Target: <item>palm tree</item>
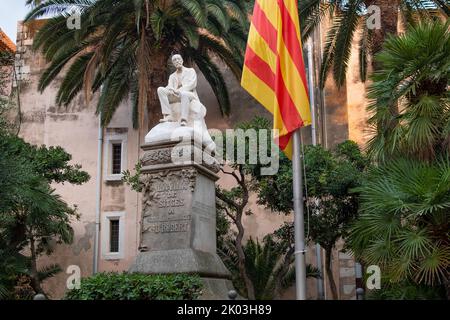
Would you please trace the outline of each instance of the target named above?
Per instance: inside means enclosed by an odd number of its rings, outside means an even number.
[[[359,188],[361,203],[361,214],[350,233],[350,238],[348,243],[358,257],[365,263],[379,265],[385,278],[390,281],[383,281],[389,285],[412,283],[416,286],[425,286],[435,289],[449,284],[450,248],[449,232],[450,228],[449,212],[450,208],[450,160],[447,156],[432,164],[411,160],[400,159],[395,160],[384,166],[372,169],[365,184]]]
[[[155,120],[154,115],[159,109],[159,102],[156,93],[156,88],[167,83],[167,63],[171,54],[176,52],[182,54],[188,64],[195,64],[203,74],[211,86],[218,100],[222,113],[228,114],[230,106],[229,96],[224,79],[214,57],[225,63],[236,77],[240,77],[246,40],[246,29],[248,25],[245,0],[46,0],[35,6],[27,16],[25,20],[33,20],[50,14],[52,16],[35,36],[34,47],[41,51],[50,64],[41,77],[38,88],[41,92],[61,73],[64,67],[68,68],[64,76],[56,98],[57,104],[67,106],[82,90],[89,101],[93,93],[100,92],[96,113],[101,113],[103,126],[108,124],[120,103],[130,95],[134,128],[138,127],[140,117],[142,124],[145,107],[148,111],[150,122]],[[77,12],[81,20],[81,29],[67,29],[67,18],[73,12]]]
[[[302,28],[302,37],[306,39],[325,18],[331,18],[331,23],[327,33],[323,54],[320,76],[320,87],[324,87],[327,76],[332,71],[333,77],[337,86],[341,87],[344,83],[351,52],[351,45],[356,33],[361,31],[361,38],[359,44],[359,59],[360,77],[362,81],[366,81],[369,58],[381,50],[383,43],[387,36],[397,34],[398,12],[402,13],[404,20],[410,22],[414,13],[425,16],[431,15],[425,9],[427,4],[434,4],[447,18],[450,14],[447,0],[327,0],[299,0],[299,10]],[[372,5],[379,6],[381,28],[368,29],[367,22],[374,13],[367,9]],[[374,71],[379,68],[373,59],[371,64]]]
[[[0,300],[11,299],[14,285],[15,286],[18,275],[22,274],[26,274],[28,272],[27,265],[27,258],[21,254],[16,250],[9,247],[2,234],[0,234]]]
[[[388,282],[385,297],[405,297],[429,295],[429,289],[436,292],[436,288],[445,286],[449,295],[449,273],[450,253],[449,228],[450,184],[449,135],[450,122],[448,85],[450,80],[450,40],[449,23],[434,21],[413,26],[403,35],[389,38],[377,59],[381,67],[372,76],[373,84],[369,87],[370,109],[373,115],[369,121],[376,133],[368,145],[369,153],[379,166],[372,169],[366,181],[356,190],[360,192],[361,214],[350,233],[349,245],[363,262],[380,266]],[[392,106],[401,107],[398,115],[392,113]]]
[[[58,242],[71,243],[73,230],[61,214],[68,209],[67,205],[56,196],[42,177],[37,174],[30,165],[31,161],[20,154],[20,150],[26,146],[20,144],[19,138],[0,131],[0,260],[0,299],[10,299],[14,297],[14,288],[21,280],[25,280],[23,289],[28,286],[29,291],[25,290],[21,293],[27,292],[31,295],[42,291],[41,282],[61,271],[59,265],[53,264],[38,269],[37,262],[38,255],[51,253],[49,242],[52,238]],[[30,244],[30,256],[24,255],[24,249],[28,248]],[[33,158],[38,158],[36,151]]]
[[[33,283],[32,266],[31,268],[32,262],[30,258],[20,253],[20,249],[15,247],[11,247],[11,243],[0,232],[0,300],[17,299],[31,299],[37,292]],[[52,264],[40,268],[37,272],[37,276],[39,283],[40,283],[54,276],[62,270],[60,266],[56,264]],[[25,290],[26,294],[24,296],[24,292],[17,294],[17,287],[26,287],[30,290]],[[26,286],[20,286],[20,282],[23,282],[24,279],[26,283]],[[14,297],[15,293],[19,297]]]
[[[294,250],[292,245],[287,249],[282,241],[275,241],[273,235],[268,235],[263,239],[262,243],[257,240],[250,238],[243,247],[245,255],[245,265],[246,271],[254,287],[255,295],[255,300],[271,300],[275,298],[279,298],[283,290],[284,290],[295,284]],[[228,269],[232,272],[235,287],[245,296],[245,286],[242,281],[238,267],[238,259],[234,242],[230,239],[221,242],[221,248],[219,248],[219,252]],[[320,277],[320,273],[318,269],[308,264],[306,267],[307,277],[312,277],[316,278]]]
[[[367,147],[373,159],[383,162],[399,154],[424,160],[430,161],[440,154],[449,151],[450,115],[450,104],[448,86],[450,82],[450,22],[444,23],[436,21],[428,23],[421,23],[410,28],[404,35],[389,38],[386,42],[385,48],[377,57],[380,68],[372,77],[373,82],[368,91],[368,98],[372,100],[368,108],[372,116],[368,121],[375,133]],[[400,114],[391,113],[392,106],[399,106]]]

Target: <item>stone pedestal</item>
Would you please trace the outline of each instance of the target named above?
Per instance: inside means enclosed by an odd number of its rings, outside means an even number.
[[[184,273],[199,274],[203,279],[205,286],[203,299],[227,299],[227,292],[233,288],[230,280],[230,274],[217,254],[216,249],[216,220],[215,197],[215,181],[219,178],[216,174],[220,168],[213,158],[204,152],[204,146],[191,139],[184,139],[183,144],[180,140],[174,141],[170,140],[148,143],[142,146],[145,152],[142,159],[141,181],[143,185],[143,202],[141,226],[140,248],[135,262],[129,271],[151,274],[163,274]]]

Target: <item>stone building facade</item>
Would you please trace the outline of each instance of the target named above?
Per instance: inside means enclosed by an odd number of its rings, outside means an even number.
[[[138,252],[141,204],[140,195],[120,181],[120,171],[133,169],[141,154],[140,147],[147,131],[133,129],[131,121],[131,109],[126,101],[122,103],[108,127],[99,130],[99,122],[95,114],[96,101],[87,104],[82,96],[77,97],[68,107],[56,107],[55,96],[62,79],[58,78],[41,94],[36,87],[47,62],[39,53],[32,50],[33,38],[43,21],[38,21],[28,25],[18,22],[16,65],[19,80],[22,117],[19,135],[32,144],[61,145],[73,156],[73,163],[81,164],[91,177],[90,181],[81,186],[65,185],[54,185],[57,193],[71,205],[76,204],[82,219],[73,223],[75,238],[72,245],[58,245],[52,256],[41,258],[38,264],[59,263],[64,271],[71,265],[80,266],[82,276],[92,275],[94,268],[94,247],[96,226],[99,226],[99,248],[96,267],[98,271],[123,271],[128,269]],[[328,81],[323,96],[317,94],[316,129],[318,142],[329,147],[349,138],[363,144],[365,140],[364,131],[365,112],[364,85],[357,81],[357,58],[351,60],[346,86],[339,91]],[[212,90],[200,74],[198,88],[200,98],[208,110],[206,121],[209,128],[225,129],[234,127],[237,123],[249,120],[256,115],[271,116],[242,89],[237,81],[227,69],[223,68],[230,92],[232,104],[231,116],[225,119],[221,116]],[[256,205],[256,197],[252,195],[250,202],[254,215],[245,218],[246,236],[261,238],[293,218],[276,215]],[[340,299],[355,299],[354,261],[346,254],[336,251],[333,258],[334,271]],[[45,282],[45,286],[52,297],[57,298],[64,296],[68,274],[63,272]],[[317,295],[316,280],[308,279],[308,297],[314,300]],[[312,245],[307,253],[307,262],[316,265],[315,249]],[[227,176],[222,176],[218,183],[223,186],[231,186],[234,182]],[[304,128],[305,143],[311,142],[311,128]],[[290,289],[283,297],[294,298],[294,290]],[[316,64],[320,51],[320,45],[314,48]],[[325,280],[325,296],[330,297],[329,291]],[[96,213],[99,207],[100,219],[96,222]],[[98,181],[99,153],[101,169]],[[316,40],[324,36],[318,34]]]
[[[1,61],[0,72],[0,97],[6,97],[10,95],[12,86],[11,86],[13,78],[12,75],[13,65],[8,61]],[[5,53],[14,54],[16,51],[16,46],[12,40],[5,34],[0,27],[0,53]]]

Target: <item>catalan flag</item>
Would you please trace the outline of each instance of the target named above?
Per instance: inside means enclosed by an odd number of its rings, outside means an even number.
[[[241,85],[269,111],[274,115],[274,129],[279,131],[275,138],[280,148],[290,159],[292,155],[292,133],[301,127],[311,124],[311,117],[306,77],[302,51],[299,22],[297,0],[256,0],[248,40]]]

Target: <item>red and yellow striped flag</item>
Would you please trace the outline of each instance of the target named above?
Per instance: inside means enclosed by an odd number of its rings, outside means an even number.
[[[306,76],[302,52],[297,0],[256,0],[249,35],[242,77],[241,85],[267,109],[274,115],[274,129],[279,129],[279,135],[275,137],[280,148],[290,159],[292,154],[291,137],[293,132],[303,126],[311,124],[311,118]]]

